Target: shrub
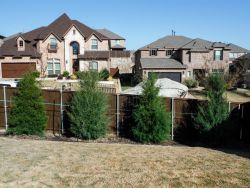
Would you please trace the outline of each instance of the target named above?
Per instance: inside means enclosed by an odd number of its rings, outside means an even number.
[[[97,72],[86,72],[78,73],[80,80],[80,90],[75,93],[72,100],[68,114],[70,119],[71,125],[70,131],[78,138],[85,139],[96,139],[105,135],[108,121],[108,119],[106,115],[107,111],[107,98],[105,94],[100,91],[97,87],[97,83],[99,76]]]
[[[140,142],[145,143],[160,143],[164,141],[169,138],[171,124],[170,117],[170,113],[167,113],[161,99],[158,95],[160,89],[155,87],[155,80],[156,82],[155,76],[151,76],[144,84],[143,87],[143,92],[139,99],[139,103],[133,113],[133,117],[136,125],[132,128],[132,132],[135,139]]]
[[[35,75],[32,73],[28,73],[30,74],[25,75],[23,79],[20,82],[17,93],[14,97],[13,102],[13,106],[12,106],[9,118],[9,125],[8,134],[15,134],[19,135],[22,134],[33,135],[37,135],[42,136],[46,127],[47,119],[45,108],[41,94],[41,91],[35,79]]]
[[[39,71],[36,71],[32,72],[32,74],[35,78],[39,78],[40,76],[40,72]]]
[[[107,80],[109,77],[109,71],[106,69],[104,69],[100,71],[99,76],[101,80]]]
[[[64,71],[62,75],[64,77],[68,77],[69,76],[69,72],[68,71]]]
[[[196,88],[198,85],[198,81],[197,81],[193,79],[188,79],[184,81],[184,84],[189,88]]]
[[[199,106],[197,115],[195,118],[195,122],[196,126],[201,134],[204,136],[205,135],[209,137],[208,139],[215,139],[216,135],[214,131],[218,131],[217,127],[223,123],[225,121],[226,121],[229,116],[227,100],[224,96],[225,86],[225,82],[223,76],[219,74],[210,74],[206,81],[206,83],[207,93],[206,93],[208,100],[207,105]],[[213,138],[210,137],[211,135]]]

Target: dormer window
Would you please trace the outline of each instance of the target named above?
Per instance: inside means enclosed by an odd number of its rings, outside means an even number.
[[[23,38],[21,37],[20,36],[17,40],[17,45],[18,51],[24,51],[25,49],[25,43]]]
[[[57,42],[56,38],[52,37],[51,39],[50,37],[50,49],[57,49]]]
[[[19,43],[19,47],[22,48],[24,47],[24,43],[23,40],[20,40]]]
[[[92,39],[91,42],[92,42],[91,45],[91,49],[96,50],[98,49],[98,43],[97,39]]]

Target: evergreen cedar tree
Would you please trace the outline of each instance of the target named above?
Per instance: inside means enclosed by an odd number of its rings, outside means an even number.
[[[227,101],[224,95],[226,85],[224,80],[223,75],[217,74],[210,74],[208,78],[207,77],[206,85],[207,95],[208,101],[206,105],[199,106],[197,115],[195,118],[195,125],[196,127],[203,136],[216,136],[218,132],[217,133],[213,132],[219,130],[217,129],[223,122],[227,120],[229,116],[228,105]]]
[[[133,113],[133,117],[135,124],[132,130],[133,135],[135,140],[144,143],[161,143],[169,139],[170,133],[171,122],[170,113],[166,112],[166,109],[163,102],[163,99],[158,96],[159,88],[155,87],[156,78],[155,74],[144,83],[143,88],[143,93],[139,98],[139,102],[135,109]]]
[[[96,139],[105,136],[108,122],[107,114],[107,96],[103,92],[98,89],[97,84],[98,79],[99,81],[99,76],[97,72],[92,71],[88,72],[79,72],[78,75],[80,79],[80,90],[76,91],[73,97],[68,113],[70,120],[71,124],[70,129],[73,134],[78,138],[85,139]]]
[[[10,114],[9,119],[9,127],[7,132],[10,134],[15,134],[19,135],[21,134],[42,136],[46,127],[48,117],[46,115],[44,101],[41,95],[41,90],[38,85],[36,78],[38,76],[37,71],[33,73],[27,73],[21,81],[16,94],[13,99],[13,103]]]

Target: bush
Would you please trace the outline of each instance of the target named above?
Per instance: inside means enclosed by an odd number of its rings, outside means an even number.
[[[99,76],[101,80],[107,80],[109,77],[109,71],[106,69],[104,69],[100,71]]]
[[[32,72],[32,74],[35,78],[39,78],[40,76],[40,72],[39,71],[36,71]]]
[[[41,91],[36,81],[33,73],[28,73],[30,74],[25,75],[23,79],[20,82],[17,93],[14,97],[13,102],[13,106],[12,106],[9,118],[9,125],[8,134],[14,134],[21,135],[19,134],[35,135],[42,136],[46,127],[47,119],[45,108],[41,94]]]
[[[155,76],[152,76],[144,83],[143,88],[143,92],[139,99],[139,102],[134,112],[133,113],[133,117],[136,125],[132,128],[132,132],[135,139],[140,142],[145,143],[161,143],[169,138],[170,132],[171,122],[170,113],[166,113],[165,107],[162,100],[158,95],[159,89],[154,86],[155,82]]]
[[[228,104],[227,101],[224,96],[225,88],[225,82],[223,76],[219,74],[210,74],[206,81],[206,83],[207,93],[206,93],[208,100],[207,105],[199,106],[197,115],[195,118],[195,123],[201,135],[201,136],[205,136],[207,139],[212,140],[216,140],[218,135],[218,134],[215,133],[220,130],[216,129],[225,121],[226,121],[229,116],[228,108]]]
[[[184,84],[189,88],[196,88],[198,85],[198,81],[197,81],[193,79],[188,79],[184,81]]]
[[[75,93],[72,100],[68,114],[70,119],[71,125],[70,131],[78,138],[85,139],[96,139],[105,135],[107,127],[108,119],[106,115],[107,111],[107,98],[105,94],[100,91],[97,87],[97,83],[99,76],[97,72],[86,72],[78,73],[80,80],[80,90]]]
[[[69,72],[68,71],[64,71],[62,75],[64,77],[68,77],[69,76]]]

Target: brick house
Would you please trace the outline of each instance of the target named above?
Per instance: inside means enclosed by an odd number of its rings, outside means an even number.
[[[204,77],[207,72],[227,72],[229,68],[229,64],[232,63],[232,60],[246,54],[248,50],[233,44],[227,44],[219,42],[212,42],[202,39],[197,38],[193,39],[183,36],[166,36],[155,41],[139,49],[135,53],[135,64],[134,71],[136,75],[142,78],[147,78],[153,71],[160,77],[166,77],[172,79],[176,81],[181,82],[186,79]]]
[[[110,31],[103,32],[100,30],[95,30],[76,20],[72,20],[65,14],[64,14],[47,26],[38,28],[26,33],[20,33],[16,36],[4,41],[3,45],[0,48],[0,78],[19,78],[26,72],[32,70],[37,70],[41,72],[41,76],[55,76],[61,74],[65,71],[68,71],[71,75],[77,71],[84,71],[93,70],[100,71],[103,69],[108,69],[115,68],[116,64],[114,62],[116,58],[125,59],[123,64],[130,63],[131,60],[129,51],[126,51],[125,43],[125,39]],[[105,33],[112,33],[120,37],[115,39]],[[113,40],[120,44],[118,48],[114,48],[113,44]]]

